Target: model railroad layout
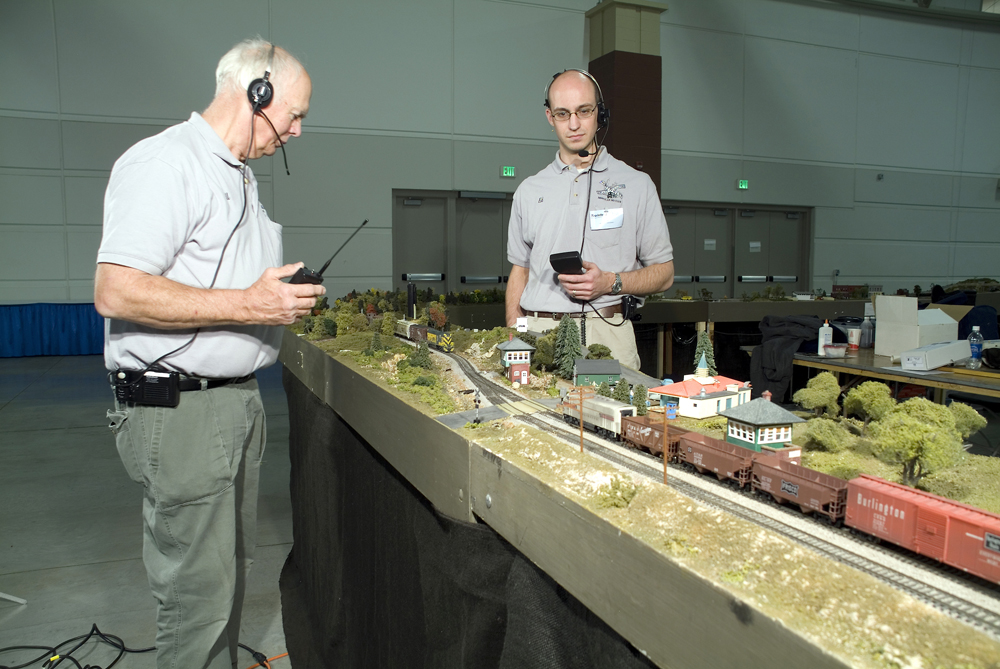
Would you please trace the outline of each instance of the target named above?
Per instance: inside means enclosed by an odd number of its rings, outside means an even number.
[[[672,476],[669,485],[686,496],[768,528],[822,554],[866,572],[1000,639],[1000,607],[985,607],[951,592],[949,586],[938,587],[860,554],[856,547],[862,545],[870,551],[880,543],[909,550],[916,559],[901,561],[911,570],[931,569],[947,582],[958,582],[992,602],[1000,599],[1000,516],[865,474],[848,481],[798,465],[796,450],[776,449],[761,453],[671,425],[664,443],[662,421],[648,416],[635,416],[633,406],[600,396],[584,400],[584,427],[596,437],[585,443],[590,452],[651,480],[660,479],[665,442],[669,465],[705,476],[727,487],[818,520],[830,529],[846,526],[854,537],[843,530],[831,541],[754,509],[751,500],[734,500]],[[525,398],[483,377],[462,356],[450,355],[492,404],[519,402]],[[554,420],[523,414],[518,419],[576,444],[576,437]],[[554,414],[570,425],[579,426],[579,405],[564,411],[562,401]],[[601,441],[622,444],[634,453],[632,458]],[[933,562],[919,563],[920,556],[932,558]]]

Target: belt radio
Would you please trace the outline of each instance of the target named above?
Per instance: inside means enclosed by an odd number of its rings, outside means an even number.
[[[180,400],[180,375],[175,372],[159,372],[151,371],[143,372],[119,370],[108,374],[113,388],[116,400],[121,403],[133,403],[139,405],[178,407]]]

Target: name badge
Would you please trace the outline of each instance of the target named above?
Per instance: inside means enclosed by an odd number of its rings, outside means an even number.
[[[589,212],[590,226],[591,230],[604,230],[621,228],[623,223],[623,208],[616,209],[594,210]]]

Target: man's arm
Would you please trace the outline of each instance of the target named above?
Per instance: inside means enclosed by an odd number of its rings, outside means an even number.
[[[667,290],[673,284],[674,270],[672,261],[655,264],[629,272],[619,273],[622,280],[621,294],[643,296]],[[578,299],[589,301],[606,294],[610,294],[615,278],[615,272],[604,272],[594,263],[582,261],[587,273],[580,275],[559,275],[560,282],[566,291]]]
[[[245,290],[203,289],[184,285],[161,276],[151,275],[133,268],[107,263],[99,263],[95,279],[95,306],[100,315],[160,329],[185,329],[218,325],[248,324],[287,325],[308,314],[316,302],[316,298],[326,292],[322,285],[285,283],[279,280],[292,276],[302,263],[267,269],[255,283]]]
[[[512,265],[507,285],[505,298],[506,312],[506,323],[508,327],[515,327],[517,318],[525,316],[525,312],[520,306],[520,299],[526,286],[528,280],[529,272],[528,268],[516,265]]]

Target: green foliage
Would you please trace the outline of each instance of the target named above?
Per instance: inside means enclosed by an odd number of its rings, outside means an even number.
[[[333,311],[328,311],[319,317],[319,323],[323,330],[325,335],[331,337],[335,337],[337,334],[337,326]]]
[[[537,343],[537,337],[531,333],[525,332],[516,334],[515,336],[525,343],[531,346],[536,347]]]
[[[806,387],[796,392],[793,397],[793,401],[806,409],[813,410],[817,416],[826,415],[834,418],[839,412],[838,400],[840,392],[840,387],[835,376],[829,372],[824,371],[818,374],[809,381]]]
[[[598,343],[594,343],[587,347],[588,352],[586,356],[586,359],[596,360],[613,359],[612,353],[609,347]]]
[[[596,393],[597,395],[605,397],[611,397],[612,393],[610,385],[606,381],[602,381],[598,387]]]
[[[556,337],[553,361],[558,375],[564,379],[572,379],[575,360],[581,357],[580,333],[576,322],[567,315],[564,315],[556,331]]]
[[[597,493],[597,503],[600,508],[626,508],[638,492],[639,486],[629,479],[615,473],[608,483],[599,487]]]
[[[647,403],[648,397],[648,390],[644,385],[640,384],[635,386],[633,394],[633,405],[636,409],[636,415],[641,416],[647,415],[648,411]]]
[[[718,415],[698,420],[698,426],[700,430],[709,431],[725,431],[728,425],[728,419],[722,416],[716,416]]]
[[[898,405],[881,420],[872,424],[872,453],[884,463],[902,466],[901,483],[915,487],[925,475],[953,466],[958,462],[963,454],[960,435],[955,425],[955,417],[949,409],[922,398],[914,398]]]
[[[970,406],[960,402],[954,401],[948,406],[955,420],[956,429],[962,440],[968,439],[973,434],[986,426],[988,421]]]
[[[710,337],[707,331],[702,331],[698,333],[698,339],[694,359],[694,364],[696,368],[699,364],[703,353],[705,357],[709,375],[714,376],[718,374],[714,356],[714,348]]]
[[[432,366],[428,345],[426,341],[420,342],[416,349],[413,350],[408,359],[411,366],[426,369],[430,369]]]
[[[394,312],[387,312],[382,319],[381,324],[381,332],[382,336],[391,339],[394,335],[396,322],[398,319]]]
[[[377,331],[373,334],[370,348],[375,354],[380,353],[384,351],[385,347],[382,342],[380,333],[381,332]]]
[[[870,420],[880,420],[894,408],[896,404],[887,385],[876,381],[866,381],[848,392],[844,401],[844,415],[860,415],[864,421],[863,433],[866,433]]]
[[[816,418],[808,421],[803,435],[805,448],[813,450],[822,450],[833,453],[840,452],[850,447],[855,438],[836,421],[825,418]]]
[[[420,375],[413,381],[413,385],[420,386],[425,386],[429,387],[437,385],[437,379],[432,376]]]
[[[538,338],[535,344],[536,350],[532,356],[532,366],[550,371],[554,369],[554,356],[556,336],[554,331],[546,334]]]
[[[445,306],[443,302],[432,302],[427,306],[428,322],[438,329],[443,329],[447,322],[447,314]]]
[[[630,402],[630,384],[622,377],[614,387],[612,394],[612,398],[619,401],[627,403]]]

